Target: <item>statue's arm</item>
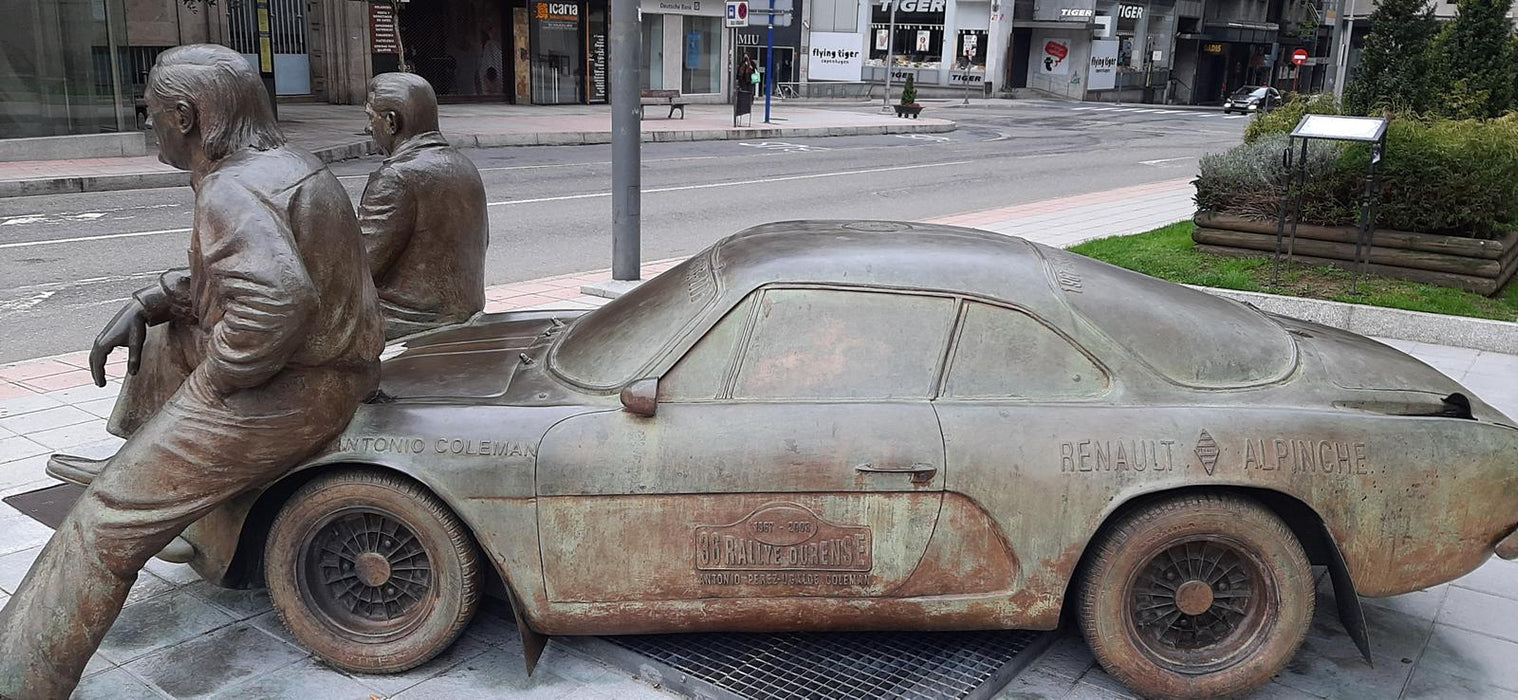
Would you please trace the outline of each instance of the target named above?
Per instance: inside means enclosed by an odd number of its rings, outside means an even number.
[[[388,270],[408,244],[415,226],[416,213],[415,198],[394,167],[383,166],[371,175],[361,199],[358,214],[371,274],[377,278]]]
[[[174,268],[164,272],[160,277],[158,283],[137,291],[133,296],[142,306],[146,313],[147,325],[155,325],[172,320],[187,321],[195,321],[190,298],[190,274],[188,268]]]
[[[215,388],[225,393],[262,384],[279,372],[302,341],[320,301],[284,216],[268,203],[231,179],[204,180],[202,188],[213,188],[198,199],[210,204],[202,209],[198,231],[202,264],[223,314],[210,330],[205,360],[196,370]]]

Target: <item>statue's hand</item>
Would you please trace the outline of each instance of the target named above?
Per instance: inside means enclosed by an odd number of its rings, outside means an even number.
[[[145,340],[148,312],[137,299],[133,298],[127,302],[96,338],[90,353],[90,368],[94,382],[99,387],[104,387],[106,383],[105,366],[108,355],[116,347],[128,347],[127,372],[135,376],[140,366],[142,348]]]

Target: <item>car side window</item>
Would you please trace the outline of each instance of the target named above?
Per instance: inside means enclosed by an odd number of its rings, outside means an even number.
[[[942,395],[946,397],[1053,399],[1087,397],[1105,392],[1109,379],[1104,371],[1064,338],[1034,318],[1021,312],[977,302],[966,302],[964,312]]]
[[[736,399],[897,399],[930,398],[937,381],[941,359],[953,322],[955,302],[952,298],[880,292],[827,289],[770,289],[759,300],[753,328],[733,383],[732,397]]]
[[[717,397],[724,388],[734,364],[735,346],[748,322],[756,293],[735,306],[696,343],[686,353],[659,381],[659,398],[673,400],[709,400]]]

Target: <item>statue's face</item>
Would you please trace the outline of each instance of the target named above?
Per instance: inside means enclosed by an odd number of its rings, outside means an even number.
[[[396,125],[394,116],[392,112],[377,112],[371,103],[366,102],[365,109],[368,120],[366,132],[372,136],[379,150],[387,155],[393,152],[396,139]]]
[[[177,168],[188,170],[192,165],[192,145],[200,136],[196,124],[196,113],[193,106],[185,102],[168,103],[160,99],[150,90],[147,95],[148,123],[154,130],[158,140],[160,161]]]

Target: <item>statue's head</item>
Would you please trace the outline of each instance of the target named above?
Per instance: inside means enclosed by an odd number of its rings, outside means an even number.
[[[417,134],[438,130],[438,109],[436,96],[432,87],[424,78],[412,73],[386,73],[375,76],[369,83],[365,108],[369,121],[368,130],[381,153],[392,154],[398,146]]]
[[[159,140],[160,161],[182,169],[193,169],[197,154],[208,164],[244,149],[266,150],[284,145],[286,138],[276,123],[260,76],[242,55],[221,45],[198,44],[175,47],[160,54],[148,78],[146,93],[149,121]]]

